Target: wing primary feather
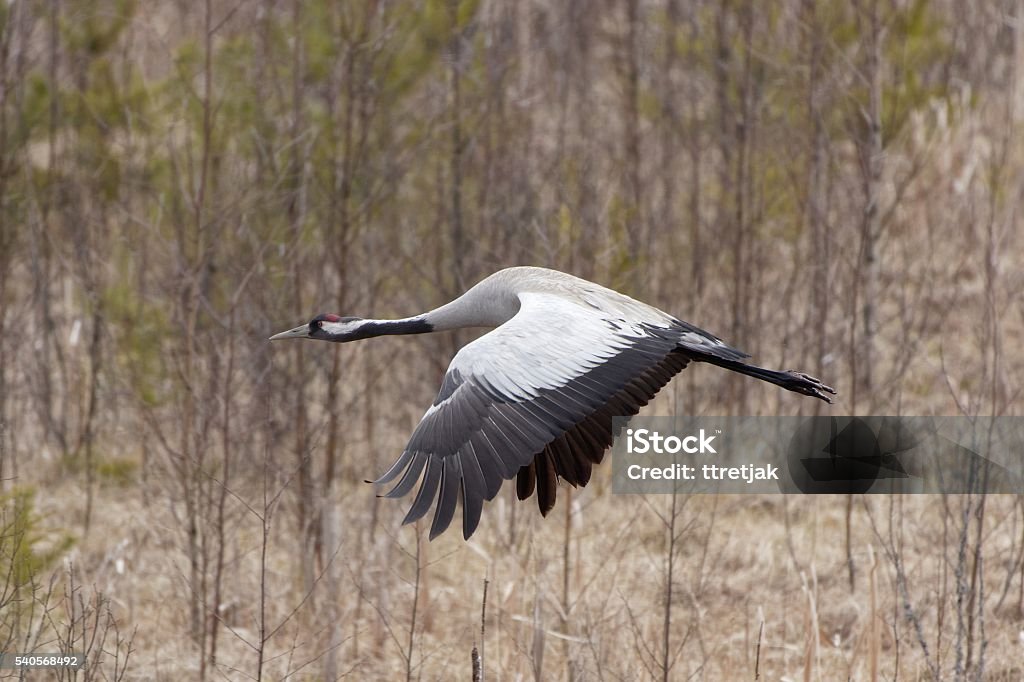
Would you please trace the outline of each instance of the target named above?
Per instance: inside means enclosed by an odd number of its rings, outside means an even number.
[[[492,439],[485,430],[481,430],[471,435],[469,442],[472,444],[482,466],[485,464],[485,458],[491,461],[502,481],[511,479],[518,468],[510,469],[501,455],[498,448],[504,442],[496,438]]]
[[[426,455],[427,463],[426,472],[413,504],[403,521],[403,525],[414,522],[423,516],[429,509],[436,495],[443,465],[439,458],[431,455]]]
[[[606,446],[589,420],[583,420],[577,427],[576,432],[586,445],[590,449],[595,452],[599,451],[603,453],[606,448]]]
[[[581,389],[575,378],[553,390],[557,398],[568,410],[570,405],[575,407],[576,413],[584,413],[592,409],[601,403],[598,397],[592,393],[588,393]]]
[[[403,476],[393,489],[383,495],[384,497],[393,498],[401,497],[408,493],[418,479],[423,468],[429,456],[421,453],[419,457],[415,458]]]
[[[405,467],[413,457],[413,452],[407,449],[402,454],[390,468],[380,477],[372,482],[373,484],[382,485],[387,483],[394,479]]]
[[[466,540],[472,535],[478,524],[480,519],[486,486],[482,469],[469,443],[460,451],[459,456],[461,462],[462,482],[463,535]]]
[[[568,447],[564,438],[560,438],[548,446],[555,463],[561,462],[564,473],[562,477],[574,486],[585,485],[589,478],[589,471],[584,471],[587,464],[585,459],[578,458],[572,450]]]
[[[535,460],[526,465],[520,467],[516,477],[516,486],[517,498],[520,500],[526,500],[532,495],[535,489]]]
[[[484,482],[483,493],[485,499],[490,500],[495,497],[506,479],[502,474],[503,467],[498,463],[498,459],[490,451],[477,449],[473,439],[467,442],[466,446],[473,455],[481,470]]]
[[[554,506],[555,502],[557,482],[554,467],[546,450],[534,460],[536,475],[536,484],[538,505],[542,516],[546,516]]]
[[[531,419],[531,414],[527,403],[522,403],[515,405],[501,406],[500,414],[505,417],[532,446],[538,448],[551,440],[557,435],[557,431],[553,430],[539,420]]]
[[[492,421],[495,427],[495,433],[500,435],[512,445],[507,452],[516,466],[526,463],[518,460],[522,459],[522,453],[528,452],[532,453],[539,449],[546,442],[544,438],[537,436],[531,436],[524,432],[517,424],[517,419],[511,411],[504,406],[495,406],[492,416]]]
[[[507,446],[505,449],[513,452],[529,445],[525,439],[509,420],[505,414],[495,405],[490,414],[489,422],[493,428],[484,433],[492,443],[502,443]]]
[[[453,519],[459,497],[459,493],[462,478],[460,460],[456,455],[443,458],[443,469],[441,479],[440,492],[429,536],[431,541],[447,529]]]
[[[530,401],[521,404],[521,408],[533,418],[533,423],[548,425],[546,431],[549,438],[554,438],[572,426],[575,420],[558,408],[550,398],[541,396]]]
[[[557,455],[557,440],[546,446],[542,454],[546,453],[550,462],[553,466],[557,477],[571,482],[575,480],[574,469],[573,462]]]
[[[592,464],[600,464],[603,458],[603,450],[599,450],[595,448],[583,437],[578,428],[566,433],[567,439],[573,448],[578,452],[582,453]]]

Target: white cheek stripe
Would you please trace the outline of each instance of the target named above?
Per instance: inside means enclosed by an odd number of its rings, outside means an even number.
[[[322,329],[326,332],[332,334],[339,334],[353,331],[360,323],[346,322],[334,322],[324,321],[322,324]]]

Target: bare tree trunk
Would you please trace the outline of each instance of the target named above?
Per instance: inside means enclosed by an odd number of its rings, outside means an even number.
[[[743,68],[741,86],[741,108],[735,125],[738,150],[735,171],[733,208],[735,213],[732,235],[733,295],[732,306],[732,335],[731,342],[742,348],[747,347],[750,322],[751,273],[752,269],[748,252],[750,248],[749,220],[750,166],[754,116],[753,112],[754,86],[752,37],[755,18],[753,0],[745,0],[739,17],[743,43]],[[737,377],[731,377],[732,397],[730,401],[736,414],[746,414],[745,384]]]
[[[706,286],[706,267],[707,255],[705,251],[704,226],[702,216],[702,192],[703,128],[698,84],[696,78],[687,78],[687,112],[689,124],[686,131],[686,144],[690,165],[691,178],[687,200],[687,213],[689,222],[690,276],[691,284],[688,288],[689,308],[685,313],[701,320]],[[687,37],[689,44],[687,63],[688,69],[698,69],[702,55],[694,46],[700,38],[701,26],[697,10],[691,6],[687,20],[688,26]],[[687,376],[691,395],[699,395],[697,372],[689,372]]]
[[[193,233],[181,252],[185,260],[187,276],[183,298],[183,310],[185,318],[184,359],[181,371],[186,387],[184,393],[182,441],[180,448],[182,479],[185,494],[191,586],[190,617],[193,639],[200,656],[202,679],[206,674],[206,590],[207,586],[205,537],[202,533],[202,518],[203,491],[207,489],[205,477],[205,445],[201,436],[199,383],[202,379],[197,338],[204,279],[207,267],[206,236],[208,221],[206,206],[211,172],[213,121],[212,83],[213,79],[213,37],[212,0],[205,0],[203,17],[204,47],[200,165],[193,205]]]
[[[1011,111],[1010,118],[1012,122],[1017,123],[1024,119],[1024,68],[1024,0],[1016,0],[1015,5],[1013,28],[1013,79],[1011,91]]]
[[[641,168],[640,101],[640,63],[639,46],[641,25],[639,14],[640,3],[630,0],[624,0],[626,13],[625,64],[626,68],[624,121],[625,129],[624,140],[628,195],[629,200],[624,223],[626,260],[629,269],[625,280],[632,293],[637,293],[641,266],[639,261],[648,255],[645,231],[645,219]]]
[[[58,126],[62,116],[59,97],[50,97],[47,134],[47,177],[54,180],[48,183],[40,203],[39,230],[31,230],[34,308],[38,312],[37,333],[41,335],[43,342],[37,357],[35,398],[40,419],[48,438],[55,439],[65,458],[69,453],[70,445],[67,434],[68,400],[69,395],[67,366],[54,321],[52,287],[52,243],[60,243],[52,223],[52,217],[60,202],[60,183],[55,180],[60,171],[58,144]],[[60,0],[49,0],[48,85],[52,92],[60,92],[60,80],[61,36],[60,32],[61,10]],[[54,375],[60,378],[60,391],[54,388]]]
[[[312,589],[316,563],[315,551],[319,530],[316,520],[317,493],[313,481],[313,455],[308,432],[307,388],[304,353],[300,347],[296,356],[297,370],[295,374],[295,453],[298,476],[298,545],[296,555],[305,593]],[[303,84],[305,61],[305,47],[303,39],[303,17],[301,0],[293,0],[291,18],[294,36],[291,48],[291,125],[289,133],[292,142],[288,174],[289,191],[288,216],[293,238],[298,242],[305,225],[306,213],[305,145],[299,142],[305,123],[303,104],[304,99]],[[296,310],[302,310],[304,272],[298,263],[292,270]]]
[[[662,134],[660,170],[662,202],[656,235],[654,225],[650,225],[649,249],[656,237],[665,246],[674,252],[678,242],[673,238],[677,231],[676,227],[681,221],[676,220],[676,187],[679,182],[677,167],[679,132],[682,125],[676,92],[675,77],[679,61],[679,51],[676,44],[679,36],[681,13],[678,0],[667,0],[664,43],[665,58],[662,64],[660,83],[662,101],[661,122]],[[651,251],[648,272],[650,292],[654,300],[659,301],[664,277],[661,265],[664,260]],[[695,178],[690,178],[691,192],[700,191],[693,189],[700,181]],[[665,283],[674,288],[678,282]]]
[[[415,562],[415,569],[413,587],[413,594],[408,635],[404,655],[406,666],[406,682],[412,682],[413,676],[417,628],[418,624],[417,617],[421,608],[420,601],[420,594],[426,590],[422,584],[422,579],[426,564],[423,555],[423,532],[417,525],[416,532],[416,549],[413,558]]]
[[[665,571],[665,593],[662,617],[662,638],[661,665],[663,682],[669,682],[673,665],[671,630],[672,624],[673,593],[675,576],[675,558],[677,537],[676,526],[678,511],[678,492],[674,486],[671,497],[669,513],[666,524],[666,530],[668,537]]]
[[[463,155],[464,151],[463,130],[462,73],[462,47],[463,37],[458,17],[459,0],[448,0],[448,8],[450,27],[449,55],[450,59],[449,82],[451,106],[450,197],[450,218],[453,284],[456,291],[464,291],[467,287],[465,263],[468,247],[464,234],[462,197],[463,193]]]
[[[824,85],[822,81],[823,55],[822,30],[816,15],[817,0],[803,0],[803,15],[809,41],[807,62],[809,66],[807,112],[810,126],[808,180],[807,223],[812,242],[811,257],[812,265],[811,326],[815,347],[815,373],[822,377],[826,350],[826,328],[829,302],[828,273],[830,259],[827,223],[827,171],[826,132],[824,126]]]
[[[738,269],[741,254],[736,250],[741,238],[741,230],[736,218],[742,216],[742,210],[737,202],[742,192],[736,184],[739,163],[735,162],[739,114],[732,103],[733,74],[733,34],[731,23],[735,0],[727,0],[717,4],[715,18],[715,60],[713,65],[717,126],[716,144],[720,158],[717,163],[719,195],[715,212],[715,229],[720,241],[724,242],[731,237],[731,253],[733,269],[733,312],[730,331],[732,343],[742,347],[742,339],[737,338],[740,322],[736,312],[736,304],[740,295],[739,284],[742,276]],[[737,377],[727,377],[727,404],[736,406],[741,388]]]
[[[545,679],[543,672],[543,668],[545,652],[545,630],[543,616],[543,605],[544,597],[541,577],[536,574],[533,610],[533,635],[530,647],[530,652],[532,667],[532,671],[535,682],[540,682]]]
[[[221,443],[222,457],[219,486],[216,492],[216,514],[215,518],[216,550],[213,581],[213,600],[209,607],[210,612],[208,616],[210,635],[208,661],[211,669],[217,670],[218,636],[221,624],[221,607],[223,603],[223,586],[225,569],[227,536],[226,521],[226,507],[229,488],[231,483],[233,448],[232,419],[234,390],[233,383],[235,356],[236,335],[230,334],[227,340],[226,360],[223,372],[221,400],[222,404],[221,427]],[[232,300],[229,312],[229,327],[234,329],[236,321],[237,297]]]
[[[98,393],[101,373],[103,369],[103,361],[102,344],[104,311],[102,287],[96,282],[101,276],[94,270],[98,269],[97,264],[92,262],[95,258],[95,251],[91,249],[87,257],[92,274],[88,279],[90,283],[85,286],[92,304],[91,334],[88,352],[89,364],[89,376],[87,405],[79,448],[84,451],[84,464],[86,475],[86,506],[83,518],[83,535],[87,535],[91,524],[95,491],[96,464],[94,454],[95,424],[98,406]]]
[[[592,110],[593,89],[592,68],[594,64],[592,50],[594,13],[590,11],[590,0],[569,0],[569,10],[573,16],[572,46],[575,69],[570,75],[571,87],[575,101],[575,122],[576,138],[580,141],[576,146],[580,167],[578,185],[577,214],[586,234],[595,234],[601,219],[596,187],[594,151],[590,142],[594,133],[595,123]],[[575,249],[579,252],[577,260],[581,269],[577,274],[592,278],[599,272],[597,238],[576,239]]]
[[[14,456],[11,406],[8,399],[18,373],[13,365],[11,349],[16,349],[22,342],[14,327],[15,317],[11,312],[17,293],[14,288],[17,279],[11,275],[14,258],[24,253],[21,249],[15,252],[19,239],[19,223],[15,218],[15,202],[7,188],[20,168],[24,166],[24,142],[15,138],[11,119],[14,113],[22,108],[24,95],[26,35],[33,25],[25,18],[27,8],[23,3],[10,4],[0,36],[0,494],[18,477]]]
[[[325,230],[329,241],[334,243],[333,262],[337,288],[335,304],[337,310],[345,310],[348,305],[348,257],[353,221],[351,208],[352,180],[355,164],[354,138],[356,99],[356,51],[352,41],[362,39],[362,33],[355,39],[342,29],[343,20],[338,19],[337,35],[341,36],[336,44],[341,68],[337,78],[332,78],[327,95],[329,120],[338,122],[332,129],[333,162],[331,166],[331,184],[328,202],[328,224]],[[327,398],[328,418],[326,448],[318,514],[317,555],[325,575],[325,591],[330,595],[338,592],[338,567],[326,564],[328,557],[343,540],[335,535],[337,517],[333,502],[334,483],[341,464],[341,426],[342,410],[339,393],[342,347],[334,348],[328,377]],[[338,600],[328,598],[327,607],[330,613],[330,647],[323,660],[324,679],[335,679],[337,675],[337,657],[342,635]],[[353,627],[353,655],[358,656],[358,627]],[[372,408],[367,403],[363,408],[368,411]],[[356,611],[358,621],[360,602]],[[339,106],[338,97],[343,98]]]
[[[879,294],[878,281],[880,265],[878,261],[877,244],[881,231],[879,206],[884,160],[882,133],[882,29],[879,15],[878,0],[868,0],[865,6],[859,9],[867,12],[868,36],[866,55],[865,75],[869,90],[865,138],[861,145],[861,161],[864,172],[864,191],[865,199],[861,232],[862,314],[862,337],[853,350],[859,370],[854,375],[854,392],[851,399],[856,408],[859,404],[858,399],[866,402],[865,408],[869,413],[874,407],[873,388],[874,351],[876,330],[876,307]]]
[[[561,631],[568,636],[572,634],[572,621],[569,615],[572,607],[570,595],[572,572],[571,562],[572,540],[572,489],[565,489],[564,513],[562,558]],[[567,679],[571,682],[577,679],[577,671],[572,655],[572,645],[568,638],[564,641],[563,652],[566,668]]]

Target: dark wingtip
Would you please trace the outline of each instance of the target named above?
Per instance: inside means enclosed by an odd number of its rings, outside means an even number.
[[[832,387],[826,385],[817,378],[801,372],[793,370],[788,370],[787,373],[796,379],[797,386],[792,388],[806,395],[818,398],[832,405],[832,400],[827,394],[837,395],[837,391]]]
[[[808,394],[824,401],[829,404],[833,403],[832,399],[825,393],[836,395],[836,391],[831,387],[821,384],[820,386],[811,390]]]

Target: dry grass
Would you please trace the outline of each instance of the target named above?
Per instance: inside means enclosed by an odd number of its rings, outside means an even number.
[[[485,509],[482,526],[468,544],[452,531],[433,543],[422,541],[417,562],[417,527],[398,528],[405,504],[375,500],[371,486],[347,481],[334,501],[339,547],[317,570],[317,584],[307,599],[294,565],[295,541],[286,505],[275,514],[267,559],[267,621],[279,630],[267,641],[266,678],[319,679],[334,635],[338,672],[354,679],[392,679],[405,675],[417,563],[422,567],[411,663],[413,679],[449,679],[470,676],[470,650],[478,643],[483,580],[490,580],[485,668],[488,679],[564,679],[660,679],[669,496],[614,496],[608,489],[606,468],[589,488],[573,495],[567,552],[563,497],[549,519],[542,520],[531,505],[512,505],[507,491]],[[670,617],[671,679],[754,679],[756,655],[760,679],[869,680],[876,661],[881,679],[930,680],[929,665],[937,665],[944,678],[953,674],[959,644],[955,635],[958,498],[927,496],[857,498],[854,504],[851,545],[857,577],[852,588],[848,579],[844,530],[845,498],[735,496],[679,498],[676,528],[679,535]],[[138,628],[130,675],[132,679],[182,679],[199,675],[198,655],[189,637],[187,556],[171,501],[160,494],[159,480],[129,488],[102,486],[97,497],[94,527],[70,554],[82,582],[107,595],[123,628]],[[1024,680],[1019,576],[1011,578],[1009,594],[1001,595],[1009,571],[1018,573],[1023,514],[1017,497],[988,498],[983,545],[985,679]],[[231,504],[235,520],[228,539],[228,581],[219,620],[223,629],[217,671],[230,680],[254,676],[259,625],[261,532],[259,519],[240,502],[256,505],[260,482],[254,478]],[[84,491],[69,478],[40,494],[40,509],[48,526],[73,528],[83,509]],[[907,578],[909,602],[900,593],[889,548],[896,542]],[[930,664],[907,615],[920,619]],[[337,591],[328,591],[319,572],[336,576]]]

